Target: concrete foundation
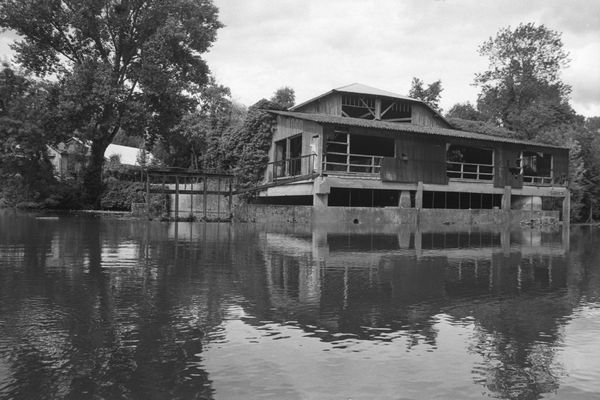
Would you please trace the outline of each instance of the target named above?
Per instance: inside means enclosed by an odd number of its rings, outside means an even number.
[[[454,209],[424,209],[391,207],[387,208],[340,207],[323,207],[276,205],[242,204],[233,210],[234,220],[243,222],[288,223],[309,223],[313,224],[344,225],[350,224],[371,226],[394,225],[404,225],[426,227],[453,225],[461,226],[510,224],[533,225],[550,225],[559,224],[559,211],[525,210],[516,210],[486,209],[482,210]]]

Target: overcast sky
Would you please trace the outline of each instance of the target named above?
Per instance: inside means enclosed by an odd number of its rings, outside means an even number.
[[[289,86],[295,89],[298,103],[337,87],[356,82],[403,94],[408,94],[412,77],[418,77],[429,83],[441,78],[443,87],[441,106],[447,111],[456,102],[475,101],[479,89],[472,86],[474,74],[487,68],[487,60],[477,54],[477,47],[502,27],[515,26],[522,22],[534,22],[563,33],[564,48],[570,53],[571,65],[563,74],[563,80],[572,86],[572,104],[576,111],[586,116],[600,116],[600,0],[282,0],[213,0],[220,10],[220,19],[226,26],[219,31],[217,41],[205,58],[218,81],[231,88],[233,98],[248,106],[263,98],[269,98],[278,87]],[[0,38],[0,54],[8,54],[7,42],[13,39],[5,33]]]

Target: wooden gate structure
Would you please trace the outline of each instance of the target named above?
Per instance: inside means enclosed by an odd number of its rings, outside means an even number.
[[[145,171],[146,209],[150,213],[150,204],[151,194],[161,194],[170,196],[171,207],[168,214],[175,220],[186,219],[202,219],[206,221],[221,221],[230,220],[231,216],[234,185],[234,175],[225,173],[208,173],[200,171],[177,168],[150,168]]]

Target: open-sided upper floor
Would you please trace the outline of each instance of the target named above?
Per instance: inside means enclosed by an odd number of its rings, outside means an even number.
[[[455,181],[487,183],[499,188],[507,186],[520,189],[523,185],[542,186],[566,186],[568,174],[568,149],[502,137],[497,137],[436,127],[417,126],[413,124],[400,124],[382,121],[293,112],[276,112],[278,120],[270,155],[270,162],[266,172],[266,181],[275,183],[308,178],[320,175],[345,175],[375,179],[385,182],[449,184]]]

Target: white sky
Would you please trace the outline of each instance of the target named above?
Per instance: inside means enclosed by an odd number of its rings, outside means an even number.
[[[412,77],[416,76],[428,83],[441,78],[444,89],[441,104],[445,111],[458,102],[475,101],[478,89],[472,85],[474,74],[487,68],[487,60],[477,54],[478,46],[502,27],[515,26],[522,22],[534,22],[563,33],[564,48],[570,53],[571,65],[563,74],[563,80],[572,86],[572,104],[577,112],[586,116],[600,116],[600,1],[595,0],[301,0],[213,0],[220,10],[220,19],[227,26],[219,31],[218,39],[205,58],[218,81],[231,88],[234,99],[249,106],[262,98],[269,98],[281,85],[295,88],[297,102],[301,102],[337,87],[356,82],[402,94],[408,94]],[[13,39],[9,34],[0,34],[0,59],[9,55],[7,43]]]

